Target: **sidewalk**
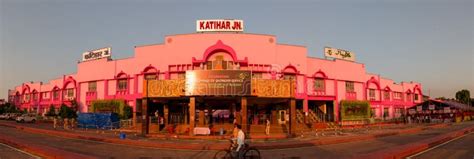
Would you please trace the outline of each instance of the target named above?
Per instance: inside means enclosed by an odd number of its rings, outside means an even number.
[[[4,126],[13,127],[28,132],[70,138],[81,139],[127,145],[157,148],[170,149],[206,150],[220,150],[229,147],[229,141],[220,139],[206,140],[198,136],[194,138],[183,138],[171,136],[160,138],[148,138],[137,136],[133,134],[127,134],[127,139],[119,139],[118,134],[114,134],[117,132],[104,130],[105,131],[74,129],[76,130],[64,130],[61,128],[57,130],[52,129],[51,125],[45,124],[19,124],[11,122],[0,122],[0,126]],[[387,136],[414,133],[427,129],[441,128],[449,125],[447,124],[434,124],[430,125],[397,125],[381,128],[363,128],[345,129],[338,131],[322,133],[307,133],[294,138],[276,139],[250,139],[251,145],[259,149],[274,149],[291,148],[321,145],[334,144],[374,139]]]

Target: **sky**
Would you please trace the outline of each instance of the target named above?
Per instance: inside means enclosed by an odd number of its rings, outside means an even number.
[[[422,83],[424,94],[434,97],[444,96],[452,99],[458,90],[467,89],[474,95],[474,0],[399,0],[395,1],[379,0],[344,1],[340,0],[324,1],[219,1],[151,1],[139,0],[135,1],[51,0],[0,0],[0,98],[7,98],[7,91],[24,82],[35,81],[46,81],[67,74],[76,72],[76,65],[83,52],[108,46],[112,47],[112,58],[117,59],[133,56],[134,46],[147,44],[162,43],[165,35],[189,33],[195,32],[195,21],[199,19],[215,19],[224,18],[244,20],[245,32],[276,35],[278,43],[302,45],[307,47],[309,57],[323,57],[323,48],[329,46],[349,50],[355,53],[357,62],[364,63],[368,72],[392,79],[397,82],[406,81],[414,81]]]

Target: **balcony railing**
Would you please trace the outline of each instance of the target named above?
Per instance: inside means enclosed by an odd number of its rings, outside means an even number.
[[[356,92],[346,92],[346,99],[349,100],[356,100],[357,99],[357,95]]]
[[[326,95],[326,91],[324,90],[315,90],[314,93],[314,95],[318,96],[322,96]]]
[[[116,93],[116,95],[124,95],[128,94],[128,91],[126,90],[117,90]]]

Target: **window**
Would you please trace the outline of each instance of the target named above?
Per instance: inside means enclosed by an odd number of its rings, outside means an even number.
[[[375,89],[369,89],[369,96],[370,100],[375,100]]]
[[[346,92],[354,92],[354,82],[346,81],[345,85],[346,83]]]
[[[213,64],[212,66],[212,61],[210,61],[206,62],[207,71],[208,70],[212,70],[213,66],[212,68]]]
[[[43,92],[42,94],[44,99],[50,98],[48,96],[48,92]]]
[[[67,91],[67,97],[73,97],[74,95],[74,89],[70,88],[71,89],[67,89],[66,93]]]
[[[157,79],[157,75],[155,74],[147,74],[143,77],[147,80],[156,80]]]
[[[388,91],[384,91],[384,99],[386,100],[390,100],[390,93]]]
[[[24,97],[24,102],[28,102],[30,99],[30,95],[28,94],[24,96],[25,98]]]
[[[222,61],[222,68],[223,70],[227,70],[228,62],[226,61]]]
[[[325,83],[324,79],[320,79],[318,78],[314,80],[314,90],[317,91],[324,91],[325,89]]]
[[[419,100],[418,97],[419,99],[418,94],[414,94],[414,100],[417,101]]]
[[[53,99],[57,100],[59,97],[59,91],[58,90],[54,90],[53,93]]]
[[[119,79],[118,82],[118,90],[126,90],[127,88],[127,79]]]
[[[96,92],[97,88],[97,82],[95,81],[91,82],[89,82],[88,85],[88,91],[91,92]]]
[[[394,99],[401,99],[401,95],[402,97],[401,93],[402,92],[394,92]]]
[[[291,80],[295,79],[295,75],[285,75],[283,76],[285,80]]]
[[[38,95],[39,94],[35,93],[33,95],[33,99],[35,102],[38,98]]]

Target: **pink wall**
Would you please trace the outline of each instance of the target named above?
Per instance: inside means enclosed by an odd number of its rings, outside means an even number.
[[[200,63],[207,60],[205,56],[210,55],[215,49],[227,52],[226,59],[232,59],[236,63],[241,64],[241,69],[251,69],[257,72],[263,72],[262,78],[273,79],[279,79],[283,73],[288,71],[296,73],[297,91],[296,99],[313,100],[337,100],[336,107],[339,101],[347,99],[354,100],[367,100],[369,88],[376,90],[376,100],[370,102],[375,107],[389,107],[393,114],[393,108],[411,106],[415,103],[409,101],[393,100],[393,91],[402,92],[405,97],[407,92],[420,94],[418,102],[422,102],[421,84],[413,82],[403,82],[397,85],[391,80],[376,74],[367,73],[364,64],[340,60],[332,60],[309,57],[305,46],[278,44],[275,36],[269,35],[234,33],[219,33],[213,34],[197,33],[195,34],[183,34],[166,36],[162,44],[136,46],[134,54],[131,58],[112,60],[102,59],[78,63],[77,73],[63,76],[44,83],[25,83],[16,87],[9,93],[13,97],[17,91],[21,96],[27,84],[30,91],[34,89],[40,92],[50,92],[56,86],[62,89],[65,82],[73,80],[76,85],[70,83],[67,87],[76,89],[75,97],[79,102],[82,111],[87,111],[87,105],[91,100],[100,99],[124,99],[133,106],[136,98],[141,98],[143,87],[143,71],[147,68],[158,74],[159,79],[178,78],[177,73],[182,73],[187,70],[199,69]],[[125,94],[116,94],[117,80],[117,75],[125,75],[128,80],[128,88]],[[325,79],[325,92],[314,92],[313,87],[315,77]],[[355,93],[346,94],[345,85],[346,80],[354,82]],[[97,92],[88,93],[88,85],[89,81],[97,81]],[[59,104],[66,101],[53,101],[49,99],[43,99],[40,105]],[[390,88],[390,100],[382,100],[383,92],[387,87]],[[30,107],[30,103],[22,103],[21,107]]]

